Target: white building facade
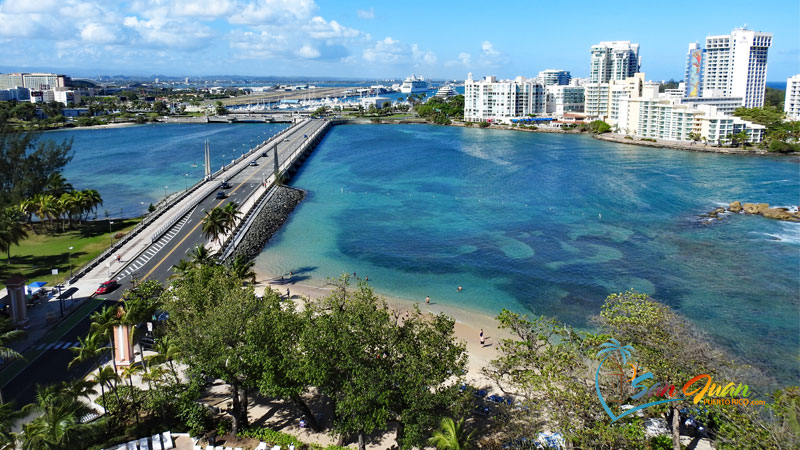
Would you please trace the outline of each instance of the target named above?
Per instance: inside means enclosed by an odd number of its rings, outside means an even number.
[[[785,98],[784,103],[784,111],[788,119],[796,121],[800,120],[800,73],[787,79]]]
[[[570,72],[563,70],[548,69],[540,72],[537,77],[542,84],[546,87],[556,85],[570,85],[571,76]]]
[[[546,113],[550,115],[563,116],[563,114],[573,112],[583,112],[585,103],[584,92],[584,87],[580,86],[574,86],[554,85],[545,87],[546,93]]]
[[[745,28],[734,29],[729,35],[707,36],[705,43],[702,70],[702,89],[705,95],[713,97],[743,97],[743,106],[750,108],[764,106],[765,87],[767,72],[767,58],[772,39],[772,33],[749,30]]]
[[[609,96],[612,90],[610,86],[613,82],[623,81],[637,73],[640,67],[639,44],[633,44],[629,41],[605,41],[592,46],[590,50],[591,55],[590,62],[590,76],[588,82],[584,84],[585,90],[585,102],[584,111],[587,117],[605,119],[609,114]]]
[[[546,98],[544,87],[534,79],[528,79],[524,77],[518,77],[513,80],[499,80],[494,76],[488,76],[481,80],[474,80],[470,72],[465,83],[465,90],[464,121],[508,122],[512,119],[545,112]]]

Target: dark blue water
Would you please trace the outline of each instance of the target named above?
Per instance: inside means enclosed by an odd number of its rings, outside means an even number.
[[[202,179],[204,172],[204,143],[207,138],[211,148],[212,166],[215,171],[254,145],[285,128],[287,124],[152,124],[147,125],[113,128],[64,130],[45,133],[42,137],[58,141],[73,138],[74,159],[65,168],[64,175],[78,189],[93,188],[99,191],[104,201],[98,216],[103,217],[103,211],[107,209],[112,217],[141,215],[150,203],[156,203],[164,198],[165,194],[182,190]]]
[[[429,295],[433,302],[496,314],[504,307],[523,312],[554,316],[579,327],[590,327],[588,316],[597,314],[606,295],[632,288],[648,293],[687,316],[737,356],[767,368],[784,384],[800,380],[797,359],[800,342],[800,225],[737,214],[712,225],[703,225],[697,215],[734,200],[796,206],[800,201],[800,165],[797,158],[749,157],[696,153],[605,143],[583,136],[409,125],[335,126],[292,182],[310,194],[256,261],[261,272],[274,275],[301,271],[305,283],[318,284],[345,271],[367,276],[380,293],[418,301]]]

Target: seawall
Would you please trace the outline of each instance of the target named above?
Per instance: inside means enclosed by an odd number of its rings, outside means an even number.
[[[254,219],[251,225],[245,232],[240,243],[232,253],[229,260],[235,259],[238,255],[243,254],[249,260],[260,254],[264,246],[269,240],[280,228],[294,209],[305,197],[304,191],[286,186],[276,186],[275,191]]]

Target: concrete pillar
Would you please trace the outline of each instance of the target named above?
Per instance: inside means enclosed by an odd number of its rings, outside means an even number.
[[[129,366],[134,363],[134,356],[131,338],[132,326],[128,324],[114,326],[114,346],[115,344],[114,355],[116,366]],[[117,313],[117,318],[121,318],[124,314],[124,309],[120,307]]]
[[[27,314],[27,307],[25,291],[27,280],[24,276],[17,274],[8,279],[5,282],[8,293],[11,312],[11,318],[14,324],[18,328],[27,328],[29,324],[29,320]]]

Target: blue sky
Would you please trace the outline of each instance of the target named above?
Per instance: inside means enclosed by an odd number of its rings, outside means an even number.
[[[6,70],[45,68],[76,75],[105,74],[198,76],[203,75],[236,75],[335,77],[367,79],[401,78],[411,73],[436,78],[463,79],[470,70],[477,77],[493,74],[502,77],[535,76],[538,71],[549,68],[571,70],[574,76],[587,76],[590,45],[605,40],[628,40],[641,44],[642,69],[652,81],[681,77],[688,42],[703,41],[707,34],[726,34],[740,25],[774,34],[769,56],[768,81],[781,81],[800,71],[800,1],[672,1],[649,7],[650,2],[546,1],[454,1],[232,0],[4,0],[0,2],[0,66]]]

